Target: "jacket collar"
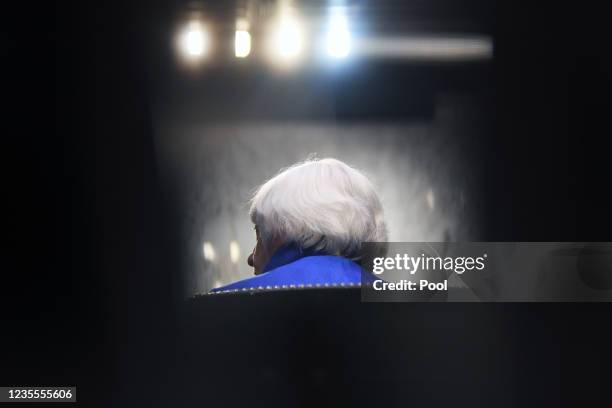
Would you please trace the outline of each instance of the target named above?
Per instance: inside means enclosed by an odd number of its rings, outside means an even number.
[[[290,243],[284,245],[277,250],[270,258],[263,270],[263,274],[284,265],[291,263],[306,256],[325,255],[325,253],[321,251],[308,250],[304,250],[294,243]]]

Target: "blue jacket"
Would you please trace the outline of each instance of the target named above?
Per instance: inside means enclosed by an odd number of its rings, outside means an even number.
[[[226,285],[212,290],[210,293],[216,293],[258,290],[276,290],[325,287],[357,287],[361,285],[362,280],[369,282],[375,279],[372,275],[366,272],[355,262],[343,257],[328,255],[322,253],[303,251],[294,245],[286,245],[275,252],[266,265],[262,274]]]

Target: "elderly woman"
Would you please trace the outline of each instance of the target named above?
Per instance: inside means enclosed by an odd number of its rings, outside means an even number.
[[[283,289],[307,287],[360,286],[364,272],[359,264],[364,255],[361,243],[366,242],[384,242],[388,238],[381,203],[370,181],[359,171],[336,159],[329,158],[299,163],[283,171],[260,187],[251,200],[250,215],[255,227],[257,242],[255,248],[248,258],[248,264],[253,267],[256,276],[215,289],[212,293],[273,289]]]

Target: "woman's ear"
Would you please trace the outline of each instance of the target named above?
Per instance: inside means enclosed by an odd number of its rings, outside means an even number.
[[[253,252],[251,252],[248,257],[247,259],[247,263],[250,267],[254,267],[253,254]]]

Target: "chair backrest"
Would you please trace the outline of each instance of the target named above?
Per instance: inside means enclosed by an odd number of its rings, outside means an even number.
[[[503,305],[473,303],[363,303],[358,289],[312,289],[308,290],[202,296],[191,299],[185,307],[172,378],[175,406],[299,406],[328,406],[332,404],[352,404],[378,406],[440,406],[444,404],[504,407],[538,400],[538,394],[549,396],[547,402],[554,405],[558,396],[558,378],[544,378],[536,390],[520,386],[527,378],[519,375],[516,356],[517,347],[521,346],[521,357],[544,363],[547,370],[558,366],[558,355],[554,346],[542,352],[533,336],[538,327],[528,327],[522,332],[516,316]]]

